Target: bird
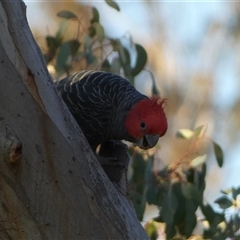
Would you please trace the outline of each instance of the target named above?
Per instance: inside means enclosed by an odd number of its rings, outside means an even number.
[[[168,127],[167,119],[164,108],[167,99],[162,99],[158,97],[149,97],[139,92],[135,88],[127,79],[115,74],[107,72],[91,70],[84,70],[73,74],[55,82],[56,89],[65,103],[81,129],[94,153],[98,146],[110,140],[125,140],[135,144],[139,147],[146,150],[155,146],[160,138],[165,135]]]

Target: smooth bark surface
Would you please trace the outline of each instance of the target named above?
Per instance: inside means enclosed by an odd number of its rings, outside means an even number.
[[[27,23],[24,3],[20,1],[6,1],[0,0],[0,7],[0,239],[129,239],[147,239],[145,232],[137,219],[128,199],[124,194],[118,192],[106,176],[89,147],[79,128],[58,96],[53,86],[52,81],[47,71],[43,57],[31,34]]]

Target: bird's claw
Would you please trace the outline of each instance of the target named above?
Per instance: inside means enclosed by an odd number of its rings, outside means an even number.
[[[129,158],[126,145],[119,141],[108,141],[101,145],[101,146],[98,157],[100,163],[111,181],[119,182],[121,179],[124,172],[127,168],[128,166]]]
[[[126,166],[120,162],[120,160],[116,158],[107,158],[99,156],[99,159],[100,163],[103,167],[107,166],[112,167],[118,167],[124,169]]]

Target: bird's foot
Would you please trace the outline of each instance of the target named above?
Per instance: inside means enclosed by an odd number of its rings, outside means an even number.
[[[111,140],[113,141],[107,141],[102,144],[98,154],[98,158],[103,168],[111,181],[118,182],[122,179],[123,174],[127,169],[129,161],[129,157],[127,151],[128,150],[127,146],[120,141],[115,141]]]
[[[112,157],[108,157],[98,156],[98,159],[102,167],[108,166],[113,167],[125,168],[125,165],[122,164],[119,160],[119,159]]]

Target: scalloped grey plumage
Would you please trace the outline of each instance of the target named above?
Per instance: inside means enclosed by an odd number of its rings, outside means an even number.
[[[75,73],[59,81],[54,82],[58,91],[79,125],[93,150],[95,150],[98,145],[108,140],[127,140],[133,142],[137,141],[128,135],[124,126],[124,121],[127,114],[132,107],[139,101],[147,97],[136,90],[129,81],[115,74],[104,72],[90,70],[92,71],[83,71]]]

